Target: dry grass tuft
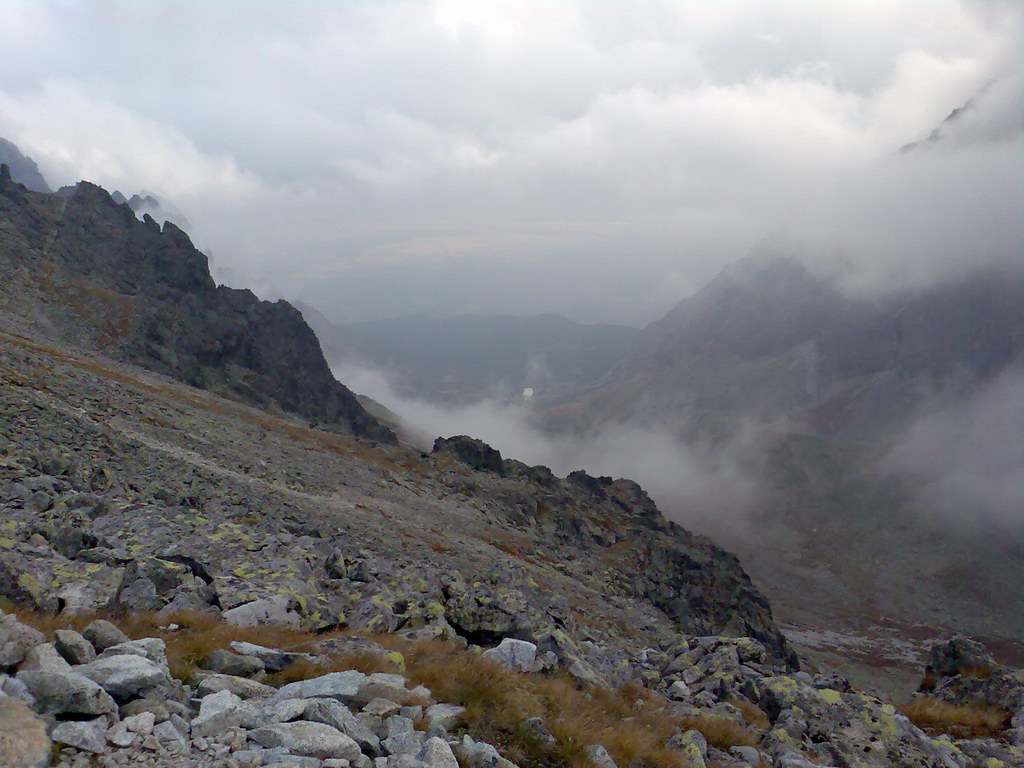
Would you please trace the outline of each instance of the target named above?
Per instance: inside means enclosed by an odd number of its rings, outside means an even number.
[[[214,650],[229,648],[232,641],[243,641],[288,651],[308,651],[312,643],[331,635],[316,635],[281,625],[262,625],[251,627],[238,627],[225,622],[214,614],[201,612],[182,612],[158,619],[155,613],[142,613],[122,618],[94,614],[62,615],[54,616],[15,606],[12,611],[20,621],[39,630],[50,639],[56,629],[73,629],[80,631],[95,618],[103,618],[111,621],[132,638],[157,637],[165,641],[169,666],[172,675],[187,682]],[[176,629],[167,629],[171,625],[177,625]]]
[[[931,696],[921,696],[899,708],[912,722],[927,733],[935,735],[946,733],[955,738],[980,738],[997,735],[1008,726],[1008,713],[1001,709],[981,704],[956,705]]]
[[[745,721],[750,725],[761,730],[768,730],[771,726],[771,722],[766,714],[757,706],[745,698],[739,697],[728,700],[728,703],[739,709]]]
[[[733,746],[756,746],[759,741],[757,734],[744,725],[724,716],[709,714],[684,718],[685,727],[699,731],[705,738],[708,744],[724,751]]]
[[[463,726],[476,737],[496,745],[508,759],[526,768],[592,768],[583,750],[591,744],[602,744],[620,766],[642,766],[646,768],[682,768],[681,756],[664,745],[680,729],[680,720],[667,714],[664,701],[638,685],[626,685],[616,691],[579,689],[571,678],[563,674],[527,675],[510,672],[495,662],[439,641],[426,641],[404,648],[408,676],[416,683],[428,686],[439,699],[466,707]],[[530,741],[517,727],[529,717],[539,717],[558,742],[556,749],[548,750]]]

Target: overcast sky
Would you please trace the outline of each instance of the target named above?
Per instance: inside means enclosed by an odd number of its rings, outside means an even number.
[[[437,0],[433,2],[65,2],[0,0],[0,133],[35,158],[53,185],[86,178],[126,193],[150,189],[186,213],[194,239],[237,284],[310,301],[338,320],[417,312],[559,312],[578,319],[646,323],[664,312],[728,263],[764,241],[798,242],[803,257],[821,269],[839,270],[849,290],[871,291],[950,277],[979,262],[1021,258],[1024,3],[939,0],[706,2]],[[941,125],[941,137],[902,154],[899,147],[926,138]],[[957,119],[942,124],[951,110],[970,103]]]

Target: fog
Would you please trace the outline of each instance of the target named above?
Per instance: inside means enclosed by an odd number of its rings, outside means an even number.
[[[813,2],[793,0],[616,3],[455,0],[326,3],[8,0],[0,5],[0,131],[35,159],[53,186],[85,178],[126,193],[149,188],[188,217],[196,244],[215,253],[220,278],[264,295],[304,299],[340,322],[415,313],[560,313],[579,320],[643,324],[655,319],[768,234],[783,232],[805,243],[805,259],[855,292],[870,293],[952,277],[977,264],[1019,258],[1022,152],[1022,5],[1017,2]]]
[[[935,522],[1020,534],[1024,532],[1024,368],[1010,368],[970,397],[953,398],[937,394],[921,408],[921,413],[899,439],[882,465],[897,475],[911,479],[918,500]]]
[[[624,423],[607,423],[583,436],[553,435],[539,426],[527,402],[495,398],[464,405],[446,405],[399,394],[385,373],[364,364],[336,360],[332,366],[335,375],[356,391],[369,396],[400,416],[408,438],[428,450],[437,436],[467,435],[483,440],[502,452],[503,457],[546,466],[562,477],[580,468],[595,476],[626,477],[639,483],[654,499],[664,513],[679,522],[692,523],[713,514],[727,514],[736,526],[744,523],[746,514],[757,499],[760,483],[760,449],[764,435],[753,423],[737,429],[728,441],[713,441],[695,438],[688,442],[679,440],[680,424],[666,424],[660,429]]]

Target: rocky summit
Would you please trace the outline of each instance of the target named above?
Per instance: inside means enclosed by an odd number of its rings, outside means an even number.
[[[808,767],[1005,768],[1024,764],[1024,681],[965,637],[933,649],[917,697],[898,708],[824,669],[804,668],[736,557],[667,520],[637,483],[575,471],[564,478],[507,457],[472,436],[440,437],[428,453],[400,443],[328,371],[315,336],[293,307],[213,284],[204,257],[177,227],[145,219],[86,181],[59,194],[35,193],[15,181],[5,167],[0,179],[0,596],[0,765],[360,768],[640,768]]]

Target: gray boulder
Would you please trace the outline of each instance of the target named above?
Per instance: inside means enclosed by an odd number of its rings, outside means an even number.
[[[251,732],[250,738],[258,744],[269,748],[283,747],[293,754],[321,759],[338,758],[354,760],[361,755],[360,748],[355,741],[338,730],[325,724],[301,721],[286,723],[281,723],[261,728]]]
[[[265,671],[265,665],[259,658],[249,655],[242,655],[223,649],[219,649],[214,651],[209,655],[204,663],[205,668],[214,672],[243,677],[250,677]]]
[[[597,768],[617,768],[617,765],[606,749],[601,745],[592,745],[585,747],[584,751],[591,763]]]
[[[459,764],[451,748],[447,742],[440,738],[436,737],[432,737],[427,739],[423,746],[419,759],[433,768],[459,768]]]
[[[171,686],[171,681],[166,671],[146,657],[129,654],[122,654],[108,657],[100,657],[89,663],[75,668],[75,672],[94,681],[118,701],[125,702],[146,692]]]
[[[199,713],[192,722],[192,735],[206,737],[218,735],[227,729],[240,727],[251,728],[256,724],[257,714],[254,707],[229,691],[224,690],[204,697],[201,701]]]
[[[348,704],[356,699],[367,676],[358,671],[350,670],[342,672],[331,673],[315,678],[294,682],[281,687],[273,697],[275,701],[291,698],[332,698]]]
[[[0,619],[0,667],[13,667],[21,663],[31,648],[46,642],[45,636],[38,631],[19,622],[14,616],[2,615]]]
[[[485,651],[482,655],[487,658],[493,659],[507,668],[519,672],[528,672],[537,671],[535,665],[537,658],[537,646],[531,642],[505,637],[497,647]]]
[[[30,649],[19,669],[26,670],[56,671],[69,672],[73,671],[71,666],[58,652],[53,643],[44,643]]]
[[[72,747],[79,750],[98,754],[102,754],[108,751],[106,735],[107,725],[105,718],[98,718],[87,721],[68,721],[59,723],[51,733],[51,737],[55,743]]]
[[[317,722],[332,726],[357,742],[363,752],[374,756],[381,755],[380,739],[344,705],[337,701],[330,699],[322,698],[312,700],[307,702],[302,715],[303,719],[312,722]]]
[[[246,678],[223,674],[214,673],[203,676],[197,687],[196,695],[201,698],[217,692],[227,690],[243,699],[269,699],[276,694],[277,690],[267,685]]]
[[[90,642],[81,634],[73,630],[61,629],[54,632],[54,645],[56,649],[64,659],[73,665],[88,663],[96,657],[96,651]]]
[[[106,691],[94,681],[76,672],[52,672],[27,670],[18,673],[17,679],[24,684],[36,702],[37,710],[44,714],[93,716],[117,713],[116,703]]]
[[[107,620],[95,620],[86,626],[82,633],[85,639],[89,641],[97,652],[101,652],[112,646],[130,641],[130,638],[114,625]]]

